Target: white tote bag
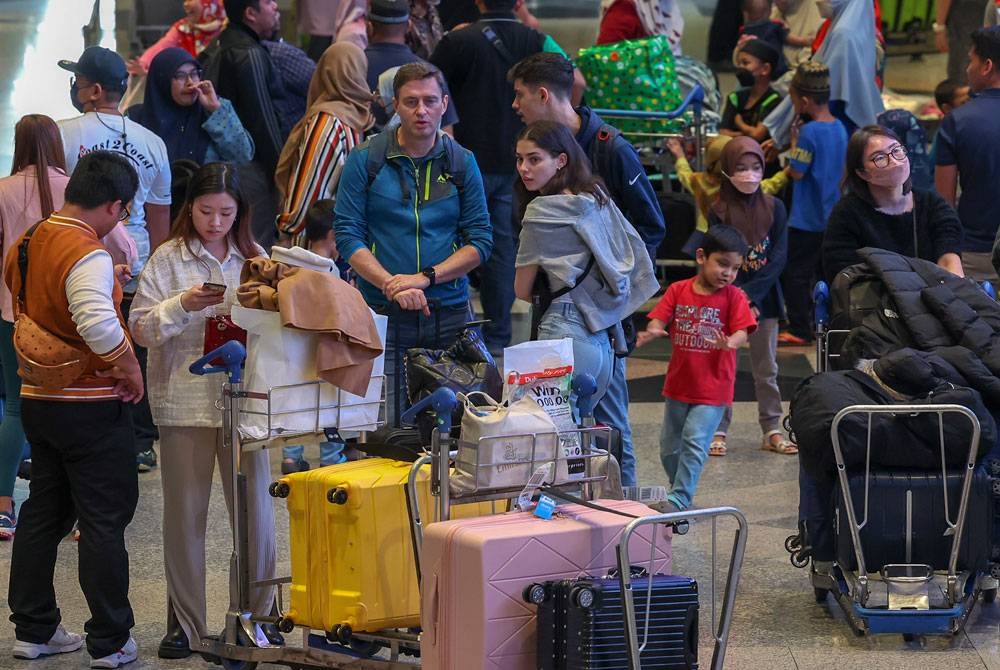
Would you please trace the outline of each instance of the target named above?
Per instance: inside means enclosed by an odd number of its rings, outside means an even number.
[[[267,439],[285,433],[302,433],[330,427],[337,427],[342,430],[374,430],[378,425],[384,370],[384,353],[375,358],[371,381],[363,398],[318,379],[316,366],[318,334],[281,326],[281,313],[233,305],[232,320],[247,331],[247,357],[244,378],[244,390],[270,394],[270,400],[248,398],[244,401],[239,428],[246,439]],[[387,317],[371,312],[383,346],[386,338]]]
[[[484,393],[475,393],[467,395],[458,394],[465,405],[461,426],[458,454],[451,488],[461,492],[476,490],[516,488],[526,485],[536,467],[556,460],[558,439],[556,426],[549,415],[531,398],[527,397],[510,404],[497,402]],[[557,461],[557,481],[566,481],[566,459],[562,458]],[[487,401],[486,406],[475,406],[469,396]]]

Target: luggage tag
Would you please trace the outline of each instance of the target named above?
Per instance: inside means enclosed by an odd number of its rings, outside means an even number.
[[[522,511],[531,511],[532,507],[532,499],[535,494],[546,481],[551,481],[554,462],[548,462],[539,466],[532,475],[527,484],[518,496],[515,504],[516,508]],[[556,504],[550,498],[553,509]],[[548,516],[543,518],[551,518],[551,509]]]

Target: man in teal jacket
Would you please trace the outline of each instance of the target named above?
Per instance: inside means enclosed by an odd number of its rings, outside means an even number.
[[[401,120],[400,127],[390,127],[350,153],[343,170],[336,199],[335,228],[338,250],[358,275],[358,287],[373,310],[389,316],[386,352],[387,395],[390,423],[396,423],[398,411],[407,405],[405,398],[399,397],[404,383],[395,374],[403,353],[410,347],[444,348],[452,344],[470,316],[467,272],[485,262],[492,248],[492,233],[480,172],[472,154],[439,131],[440,120],[448,104],[439,70],[425,63],[413,63],[402,66],[394,78],[395,109]]]

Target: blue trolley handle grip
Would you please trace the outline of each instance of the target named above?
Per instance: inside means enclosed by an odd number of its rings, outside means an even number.
[[[450,433],[452,426],[452,415],[459,402],[455,393],[452,389],[445,387],[440,387],[429,395],[420,400],[404,412],[400,420],[402,424],[411,425],[415,423],[417,415],[429,408],[433,409],[436,415],[435,420],[435,427],[445,434]]]
[[[189,371],[194,374],[201,375],[223,372],[227,373],[230,383],[240,383],[242,379],[242,365],[246,357],[246,349],[240,341],[231,340],[203,356],[189,366]],[[210,366],[209,362],[219,358],[223,360],[223,365]]]
[[[577,407],[581,417],[592,417],[595,405],[593,397],[597,389],[597,384],[595,378],[591,375],[587,373],[580,373],[573,376],[572,389],[577,397]]]
[[[830,291],[828,284],[823,281],[818,281],[813,290],[815,325],[819,326],[827,323],[829,319],[829,313]]]

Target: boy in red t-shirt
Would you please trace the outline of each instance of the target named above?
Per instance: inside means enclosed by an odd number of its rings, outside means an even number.
[[[747,336],[758,327],[746,295],[733,285],[749,245],[743,235],[736,229],[725,225],[715,225],[709,229],[696,253],[698,272],[694,278],[671,284],[663,297],[649,315],[650,321],[646,329],[638,334],[637,346],[642,346],[658,337],[670,335],[672,352],[663,389],[666,404],[660,442],[660,458],[671,484],[664,511],[684,510],[690,507],[707,455],[711,438],[734,394],[737,349],[747,341]]]

